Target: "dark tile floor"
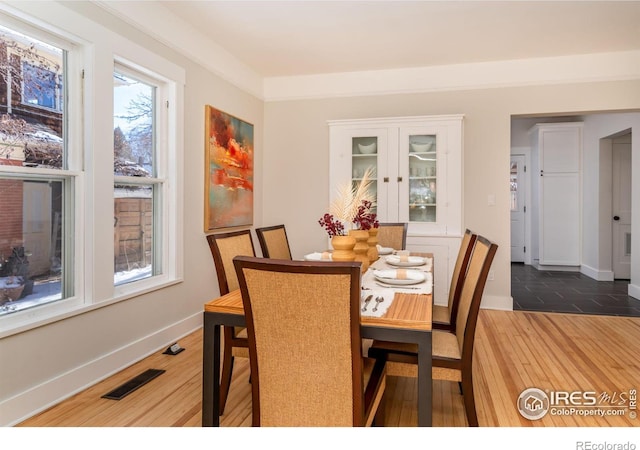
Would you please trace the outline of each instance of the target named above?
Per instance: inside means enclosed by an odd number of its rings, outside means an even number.
[[[515,310],[556,312],[640,317],[640,301],[627,295],[628,281],[618,280],[611,282],[596,281],[578,272],[540,271],[531,266],[512,262],[511,269],[513,306]]]

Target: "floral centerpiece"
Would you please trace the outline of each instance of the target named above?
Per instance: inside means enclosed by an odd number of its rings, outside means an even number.
[[[358,216],[359,208],[364,204],[363,202],[373,203],[372,195],[370,191],[372,172],[372,168],[366,170],[361,181],[355,185],[350,181],[339,187],[336,196],[330,205],[329,212],[323,215],[318,222],[325,230],[330,237],[332,246],[334,249],[332,260],[345,260],[350,261],[354,260],[353,249],[355,245],[355,238],[349,235],[350,229],[355,222],[354,219]]]
[[[317,222],[323,227],[330,237],[343,235],[347,235],[352,223],[360,224],[362,220],[369,220],[370,216],[366,215],[368,210],[373,204],[373,200],[370,188],[372,181],[372,169],[368,168],[365,172],[361,181],[354,186],[351,181],[339,186],[336,196],[330,205],[329,212],[324,214]],[[367,210],[359,211],[365,205],[368,205]]]

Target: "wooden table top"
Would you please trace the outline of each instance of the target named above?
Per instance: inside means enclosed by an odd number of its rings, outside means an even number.
[[[361,316],[361,325],[399,328],[421,330],[431,330],[432,324],[432,294],[422,294],[402,293],[396,292],[393,303],[382,317],[377,317]],[[208,302],[204,306],[204,312],[221,313],[239,315],[244,315],[243,305],[240,290],[238,289],[218,298]]]

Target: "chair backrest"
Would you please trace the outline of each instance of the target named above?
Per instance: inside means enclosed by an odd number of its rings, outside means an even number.
[[[464,371],[466,366],[470,370],[471,364],[477,319],[484,289],[490,268],[498,246],[482,236],[478,236],[476,240],[462,288],[456,320],[456,337],[461,351],[463,368]]]
[[[359,426],[364,419],[362,348],[360,332],[360,264],[355,262],[322,262],[288,261],[260,258],[236,257],[234,261],[240,282],[248,336],[252,391],[253,426]]]
[[[249,256],[255,256],[255,252],[250,230],[249,229],[230,232],[208,235],[207,239],[214,261],[221,296],[239,288],[238,279],[233,262],[233,258],[240,255]]]
[[[408,223],[380,223],[377,237],[378,239],[378,244],[383,247],[392,248],[396,250],[404,250],[406,247],[406,240]]]
[[[459,301],[470,258],[478,235],[467,229],[466,229],[462,239],[451,280],[448,299],[448,304],[450,315],[450,323],[454,330],[457,316]]]
[[[259,241],[263,256],[266,258],[279,259],[292,259],[290,248],[286,232],[285,225],[277,225],[275,226],[256,228],[256,233]]]

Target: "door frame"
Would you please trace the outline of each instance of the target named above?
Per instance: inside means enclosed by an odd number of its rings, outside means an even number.
[[[599,202],[600,208],[600,212],[599,216],[601,233],[598,245],[600,251],[599,264],[600,270],[592,277],[599,281],[614,281],[613,264],[613,207],[612,203],[613,187],[613,177],[612,173],[613,165],[613,156],[612,151],[613,139],[626,134],[632,132],[631,127],[606,136],[600,137],[599,144],[599,153],[600,163],[599,168],[600,194]],[[632,204],[632,218],[633,216],[633,202]],[[634,175],[632,171],[632,181]]]

